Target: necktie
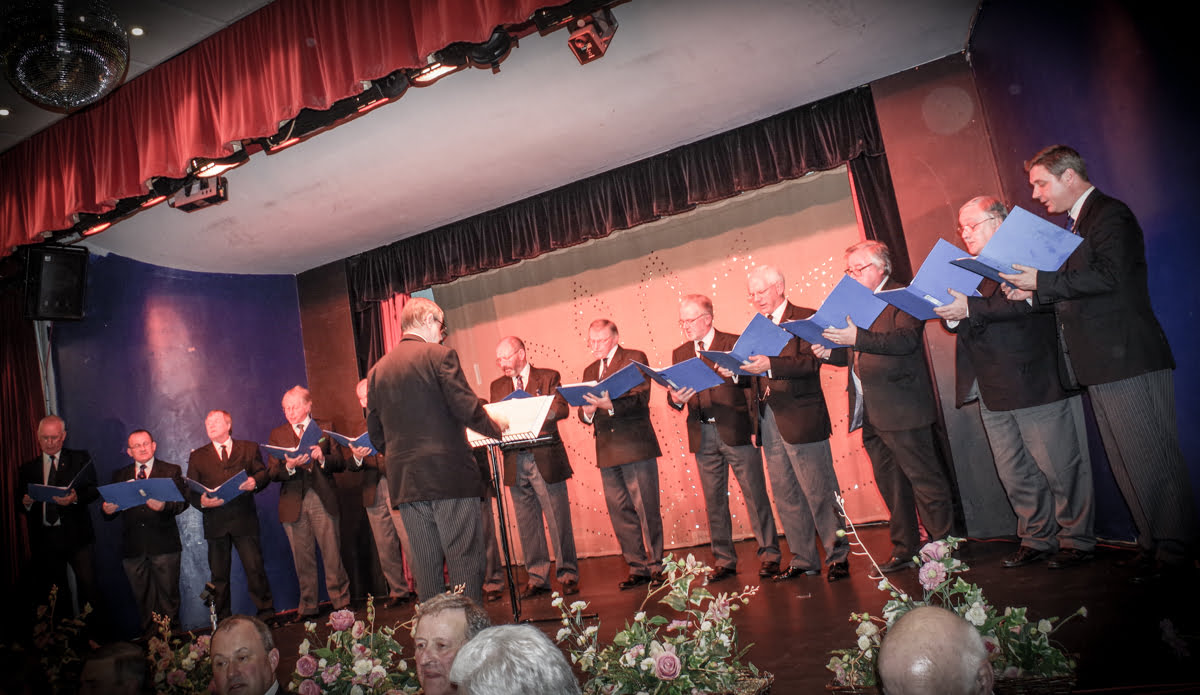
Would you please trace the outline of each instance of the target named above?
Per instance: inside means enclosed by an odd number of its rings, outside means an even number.
[[[1066,229],[1070,232],[1074,233],[1075,227],[1076,222],[1074,218],[1068,215],[1068,223]]]
[[[53,525],[59,522],[59,514],[56,503],[50,502],[43,505],[45,525]],[[57,471],[57,455],[50,455],[50,472],[47,479],[47,484],[54,484]]]
[[[301,424],[295,424],[296,433],[298,438],[302,438],[305,427]]]
[[[148,476],[145,464],[139,464],[138,469],[137,475],[137,479],[146,479]]]
[[[706,348],[705,341],[702,340],[697,343],[698,348],[697,353],[702,352],[707,349]]]
[[[54,478],[56,477],[57,471],[57,455],[52,455],[49,457],[50,461],[50,474],[48,479],[48,483]]]
[[[222,462],[228,462],[228,453],[227,444],[223,444],[219,446],[219,457]]]
[[[598,376],[602,379],[607,368],[608,362],[608,358],[606,357],[601,359],[601,368]]]
[[[515,378],[516,388],[518,390],[524,390],[524,384],[523,377],[518,373]]]

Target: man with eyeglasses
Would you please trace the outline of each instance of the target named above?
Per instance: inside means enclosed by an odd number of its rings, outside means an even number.
[[[778,536],[768,497],[761,453],[752,443],[753,425],[748,404],[749,382],[736,383],[728,376],[723,383],[699,393],[688,387],[669,390],[667,403],[679,412],[687,408],[688,448],[695,456],[706,507],[715,568],[708,582],[716,582],[735,576],[737,563],[729,506],[728,472],[731,468],[741,488],[756,540],[760,562],[759,577],[772,577],[780,572]],[[679,327],[687,340],[673,351],[673,363],[677,364],[698,356],[704,350],[730,351],[739,336],[716,330],[713,325],[713,306],[710,298],[699,293],[683,296],[679,308]],[[713,363],[700,356],[712,368]]]
[[[755,375],[750,381],[753,419],[758,445],[762,447],[775,502],[793,556],[788,566],[773,578],[778,581],[821,574],[821,557],[812,539],[817,534],[824,549],[828,583],[849,577],[849,541],[839,533],[844,529],[835,501],[839,488],[829,443],[831,425],[819,374],[821,363],[810,351],[808,342],[795,336],[776,357],[756,355],[741,366],[743,370]],[[758,313],[777,323],[811,317],[815,310],[794,305],[786,299],[784,275],[773,266],[757,266],[747,277],[748,299]]]
[[[951,289],[955,301],[934,310],[956,336],[956,407],[978,399],[983,424],[998,473],[1018,520],[1017,533],[1022,543],[1016,553],[1003,560],[1002,567],[1015,568],[1050,558],[1050,569],[1068,568],[1092,560],[1096,540],[1093,529],[1094,496],[1082,401],[1078,391],[1063,389],[1058,372],[1055,322],[1052,314],[1033,311],[1028,302],[1008,300],[998,283],[986,277],[979,286],[980,297],[969,297]],[[983,196],[970,200],[958,210],[959,231],[970,254],[978,255],[1007,215],[1005,205],[993,197]]]
[[[485,487],[464,430],[468,427],[489,437],[500,438],[508,422],[488,416],[463,373],[457,351],[440,344],[445,334],[444,312],[434,301],[416,296],[406,302],[401,313],[402,340],[373,366],[368,374],[367,423],[372,445],[383,455],[390,501],[408,533],[411,550],[410,563],[421,602],[443,591],[443,566],[448,568],[451,585],[464,584],[466,595],[480,603],[486,559],[481,528],[481,501]]]
[[[822,337],[847,348],[832,350],[815,344],[812,349],[816,356],[833,364],[848,366],[849,432],[861,427],[863,446],[871,460],[875,481],[891,513],[890,532],[893,549],[891,558],[879,567],[884,572],[894,572],[915,566],[913,559],[921,547],[917,511],[931,541],[951,535],[954,524],[953,499],[949,478],[937,455],[931,426],[936,420],[936,400],[924,348],[924,323],[889,304],[869,327],[858,327],[847,317],[847,328],[826,328]],[[902,287],[890,276],[892,268],[889,248],[881,242],[867,239],[846,249],[847,274],[872,291]]]
[[[657,458],[662,453],[649,416],[650,380],[646,378],[642,383],[617,398],[610,398],[606,392],[600,397],[585,395],[588,404],[579,409],[580,419],[594,429],[596,458],[600,470],[606,504],[617,540],[630,570],[629,576],[618,584],[619,589],[628,590],[643,584],[658,584],[662,577],[663,535]],[[598,381],[635,361],[647,363],[645,352],[622,348],[616,324],[607,319],[596,319],[588,327],[588,347],[596,359],[584,369],[583,381]]]
[[[139,609],[141,637],[148,638],[158,632],[154,614],[168,618],[173,629],[179,628],[181,543],[175,517],[186,509],[187,505],[183,500],[167,502],[150,498],[143,505],[122,510],[115,504],[107,501],[102,504],[103,517],[110,521],[120,516],[122,521],[123,567]],[[180,466],[156,459],[157,444],[148,430],[140,429],[129,434],[126,452],[134,461],[115,471],[112,477],[113,483],[152,478],[170,478],[183,497],[186,493]]]
[[[569,416],[569,406],[556,389],[560,384],[560,374],[556,370],[534,367],[529,362],[524,342],[514,335],[500,339],[496,349],[496,362],[504,374],[490,384],[490,401],[497,402],[519,390],[534,396],[554,396],[554,401],[539,436],[544,442],[529,448],[509,449],[504,452],[504,483],[510,490],[528,577],[527,584],[520,594],[524,600],[550,592],[550,560],[546,540],[549,533],[557,565],[556,574],[563,595],[577,594],[579,590],[578,564],[570,512],[570,503],[566,481],[573,475],[566,450],[559,435],[557,421]]]

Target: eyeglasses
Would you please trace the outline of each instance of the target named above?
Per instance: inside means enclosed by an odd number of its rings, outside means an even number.
[[[706,317],[710,317],[713,315],[705,313],[690,319],[680,319],[678,322],[679,326],[686,329],[698,321]]]
[[[977,227],[987,221],[996,219],[996,216],[989,216],[968,225],[961,225],[957,227],[957,231],[961,236],[969,232],[973,232]]]
[[[851,276],[857,276],[864,272],[868,268],[873,267],[874,264],[869,263],[856,267],[847,267],[844,271],[845,274]]]

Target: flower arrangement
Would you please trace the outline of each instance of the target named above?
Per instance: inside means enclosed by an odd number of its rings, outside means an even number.
[[[58,587],[52,585],[47,604],[38,606],[33,631],[32,647],[36,653],[45,678],[45,685],[53,692],[70,692],[76,688],[82,667],[82,654],[88,651],[89,645],[85,632],[87,619],[92,611],[90,604],[85,605],[78,616],[55,619],[57,605]]]
[[[914,560],[919,565],[918,576],[923,595],[921,599],[915,599],[886,578],[864,548],[862,552],[871,562],[880,581],[878,588],[891,596],[883,608],[882,616],[873,616],[867,613],[851,613],[850,622],[857,623],[855,648],[834,650],[827,667],[834,675],[834,685],[859,687],[877,685],[876,661],[884,633],[902,615],[919,606],[939,606],[955,612],[976,627],[982,637],[997,679],[1070,677],[1076,664],[1049,638],[1075,615],[1086,617],[1088,612],[1082,607],[1064,619],[1054,617],[1031,622],[1024,607],[1007,607],[1000,609],[987,601],[981,588],[962,579],[960,574],[969,570],[968,566],[952,556],[963,539],[950,537],[924,546]],[[846,522],[853,544],[863,549],[851,522]]]
[[[582,690],[589,695],[631,695],[639,693],[662,695],[682,695],[694,693],[734,693],[748,674],[759,678],[757,667],[740,662],[749,646],[739,650],[732,615],[757,592],[758,587],[745,586],[742,591],[714,596],[708,591],[706,579],[712,570],[688,555],[685,561],[676,560],[669,553],[664,559],[664,583],[650,590],[631,622],[615,635],[611,644],[602,647],[599,641],[599,624],[585,624],[584,614],[589,604],[579,600],[567,605],[556,592],[552,603],[562,612],[562,626],[555,641],[565,643],[570,659],[589,677]],[[646,614],[645,607],[654,596],[674,613],[671,617]],[[769,674],[761,674],[768,684],[771,678]]]
[[[389,626],[376,627],[373,599],[368,598],[367,621],[358,620],[350,609],[332,612],[327,623],[331,630],[322,643],[317,634],[317,622],[304,623],[308,635],[299,646],[299,656],[288,690],[305,695],[317,695],[323,693],[351,695],[395,695],[419,692],[420,686],[415,674],[402,656],[402,647],[393,637],[397,628]]]
[[[154,618],[160,634],[151,637],[148,643],[148,658],[150,662],[155,692],[168,695],[191,695],[209,692],[209,686],[212,679],[212,669],[210,655],[210,635],[197,636],[189,632],[186,638],[171,636],[171,618],[155,613]]]

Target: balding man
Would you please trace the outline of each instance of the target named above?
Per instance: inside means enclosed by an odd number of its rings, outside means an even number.
[[[878,666],[884,691],[890,695],[992,695],[993,673],[982,638],[976,628],[956,614],[941,607],[924,606],[915,608],[899,618],[886,634],[879,651]]]
[[[1008,300],[997,282],[985,277],[978,288],[980,297],[969,297],[950,289],[955,301],[934,310],[956,336],[956,407],[978,399],[981,417],[998,474],[1017,518],[1017,534],[1022,542],[1017,552],[1003,561],[1003,567],[1019,567],[1053,556],[1047,565],[1053,569],[1068,568],[1092,559],[1096,540],[1093,529],[1094,494],[1081,395],[1063,388],[1058,372],[1056,331],[1053,313],[1033,311],[1028,302]],[[970,254],[978,256],[1009,212],[995,197],[982,196],[965,203],[958,212],[958,229]]]
[[[466,427],[499,440],[508,423],[491,419],[466,380],[456,351],[440,344],[445,334],[444,311],[431,300],[414,296],[405,303],[401,316],[402,340],[372,367],[368,375],[367,427],[374,447],[384,455],[390,499],[408,533],[410,563],[422,602],[443,591],[443,566],[447,566],[451,585],[465,584],[465,594],[481,603],[485,558],[480,518],[484,484],[466,437]]]
[[[265,623],[251,616],[235,615],[221,622],[213,634],[210,644],[212,672],[211,692],[217,695],[278,695],[282,690],[278,682],[276,672],[280,658],[271,630]]]
[[[569,407],[557,390],[561,380],[559,372],[530,365],[524,342],[514,335],[501,339],[496,348],[496,361],[504,375],[490,383],[490,401],[497,402],[516,391],[523,391],[533,396],[553,396],[554,401],[539,435],[545,442],[529,448],[506,449],[504,453],[504,482],[510,489],[529,581],[521,593],[522,599],[549,593],[550,560],[545,535],[549,533],[557,564],[556,573],[563,595],[578,594],[578,565],[570,511],[570,501],[566,482],[573,474],[565,448],[559,435],[557,421],[569,416]]]

